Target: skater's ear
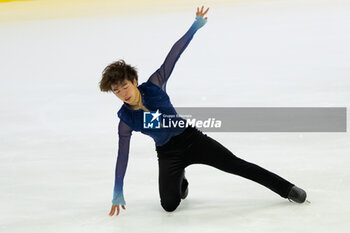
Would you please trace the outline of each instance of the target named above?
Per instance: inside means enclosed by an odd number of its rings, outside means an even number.
[[[136,86],[137,86],[138,82],[137,83],[137,78],[134,78],[133,81],[133,85]]]

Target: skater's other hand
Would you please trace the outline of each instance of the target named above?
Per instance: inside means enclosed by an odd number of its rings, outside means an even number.
[[[199,7],[197,7],[197,9],[196,16],[201,15],[199,16],[203,16],[208,12],[209,8],[208,7],[204,13],[203,11],[204,7],[203,5],[201,9],[199,12]],[[207,17],[203,18],[206,20],[207,20]]]
[[[111,216],[112,216],[114,215],[116,208],[117,210],[116,216],[120,215],[119,214],[119,205],[112,205],[112,207],[109,214]],[[125,210],[126,209],[124,205],[122,205],[122,208]]]

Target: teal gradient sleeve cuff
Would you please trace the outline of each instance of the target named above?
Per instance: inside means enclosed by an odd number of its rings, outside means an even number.
[[[202,17],[204,16],[198,15],[197,15],[194,22],[191,27],[192,29],[192,30],[196,31],[202,27],[207,23],[207,20]]]
[[[126,203],[124,199],[123,191],[119,192],[114,192],[113,195],[112,205],[126,205]]]

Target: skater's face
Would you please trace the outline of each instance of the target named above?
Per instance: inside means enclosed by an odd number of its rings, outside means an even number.
[[[125,80],[118,85],[116,84],[112,84],[111,87],[113,93],[121,100],[131,105],[134,105],[135,102],[137,102],[138,93],[139,91],[137,87],[137,81],[135,78],[132,83],[130,80]]]

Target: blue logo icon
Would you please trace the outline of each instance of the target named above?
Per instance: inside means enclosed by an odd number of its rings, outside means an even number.
[[[159,108],[156,112],[152,111],[148,112],[144,112],[143,127],[149,129],[160,129],[161,127],[161,113],[159,113]]]

